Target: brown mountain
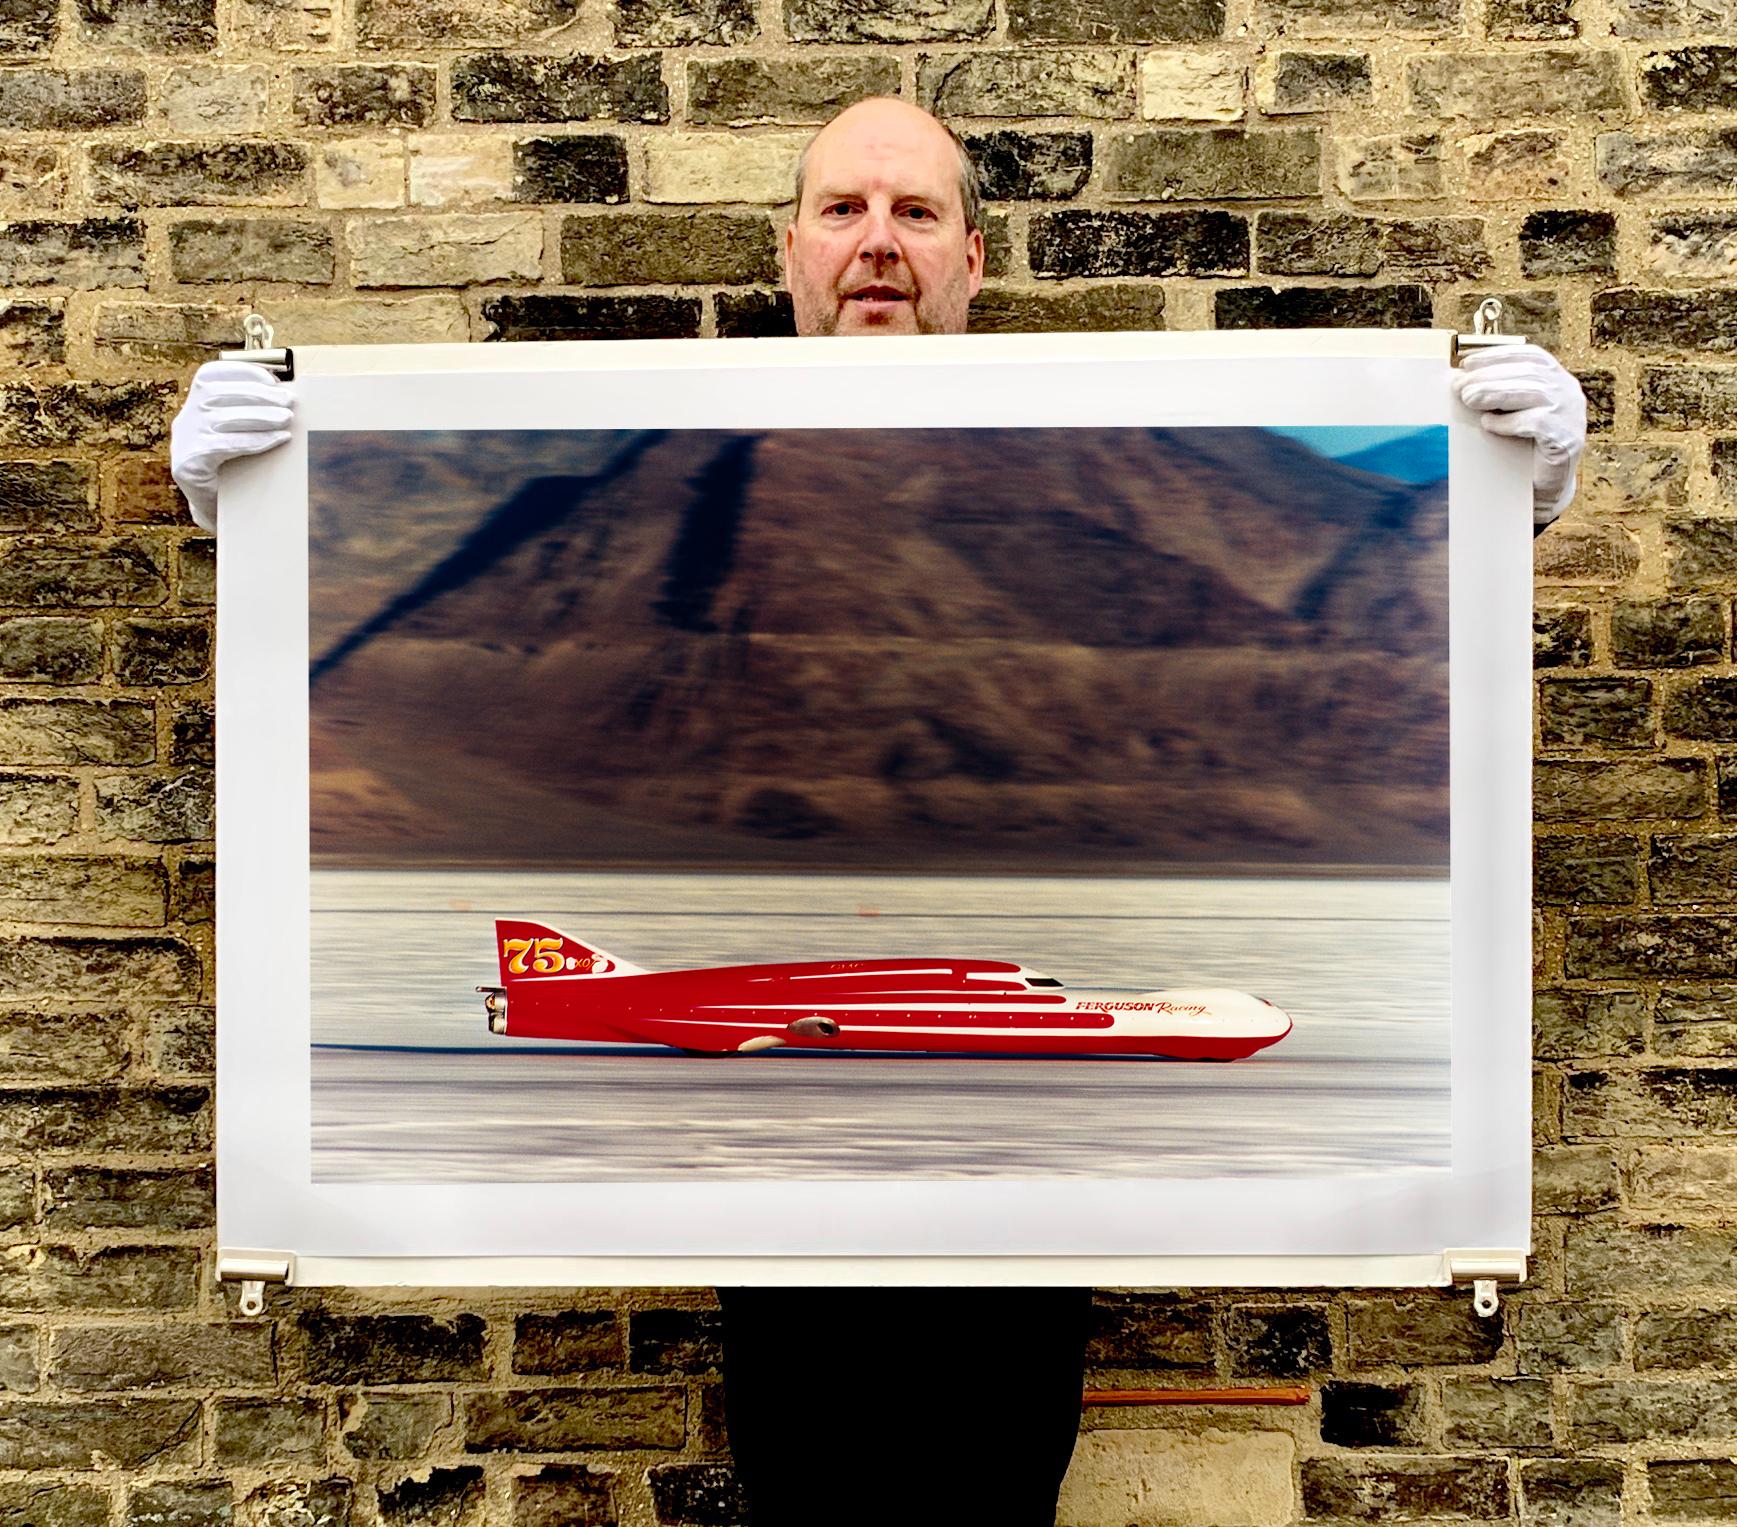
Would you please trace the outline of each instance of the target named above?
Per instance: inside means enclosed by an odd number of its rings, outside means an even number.
[[[1418,488],[1344,467],[1264,430],[1042,430],[655,432],[483,436],[337,435],[315,442],[314,803],[316,852],[343,859],[485,862],[1084,866],[1081,855],[1132,865],[1179,861],[1441,865],[1446,859],[1446,485]]]

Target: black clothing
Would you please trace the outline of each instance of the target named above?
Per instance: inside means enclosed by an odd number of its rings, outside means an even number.
[[[721,1288],[726,1425],[753,1527],[1053,1527],[1057,1494],[1072,1454],[1080,1416],[1092,1290],[1065,1288]]]

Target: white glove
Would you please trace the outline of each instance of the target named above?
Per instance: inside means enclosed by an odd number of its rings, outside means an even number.
[[[185,403],[173,422],[171,432],[171,472],[189,502],[194,520],[207,530],[216,531],[219,468],[228,460],[269,450],[289,440],[293,401],[290,389],[263,366],[241,361],[213,361],[198,367]]]
[[[1577,465],[1585,445],[1587,426],[1586,400],[1579,383],[1551,354],[1534,344],[1475,350],[1464,356],[1452,380],[1457,396],[1466,407],[1482,412],[1481,425],[1489,433],[1533,440],[1533,491],[1535,528],[1552,523],[1572,499],[1576,486]]]

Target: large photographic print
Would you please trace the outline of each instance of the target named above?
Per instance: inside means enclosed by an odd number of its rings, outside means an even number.
[[[1447,428],[1352,425],[1325,427],[313,432],[309,439],[311,827],[314,858],[313,1171],[328,1181],[991,1176],[1313,1176],[1449,1164]],[[649,1011],[629,970],[797,963],[784,1003],[752,1008],[768,977],[714,978],[702,1018],[667,980]],[[1015,976],[1023,1011],[983,988],[1003,965]],[[816,962],[893,962],[852,983]],[[543,948],[556,989],[539,991],[526,961]],[[490,1032],[477,988],[496,984],[502,1020]],[[498,949],[497,919],[526,936]]]
[[[1452,398],[1447,335],[1323,332],[298,348],[290,446],[226,468],[218,575],[218,1221],[223,1247],[290,1253],[298,1282],[947,1281],[1238,1284],[1439,1282],[1453,1247],[1518,1257],[1528,1242],[1528,480],[1524,448],[1484,435]]]

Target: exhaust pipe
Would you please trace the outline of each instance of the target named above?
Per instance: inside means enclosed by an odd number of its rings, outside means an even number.
[[[489,1031],[496,1035],[505,1035],[507,1031],[507,997],[503,988],[477,987],[478,991],[484,994],[484,1003]]]

